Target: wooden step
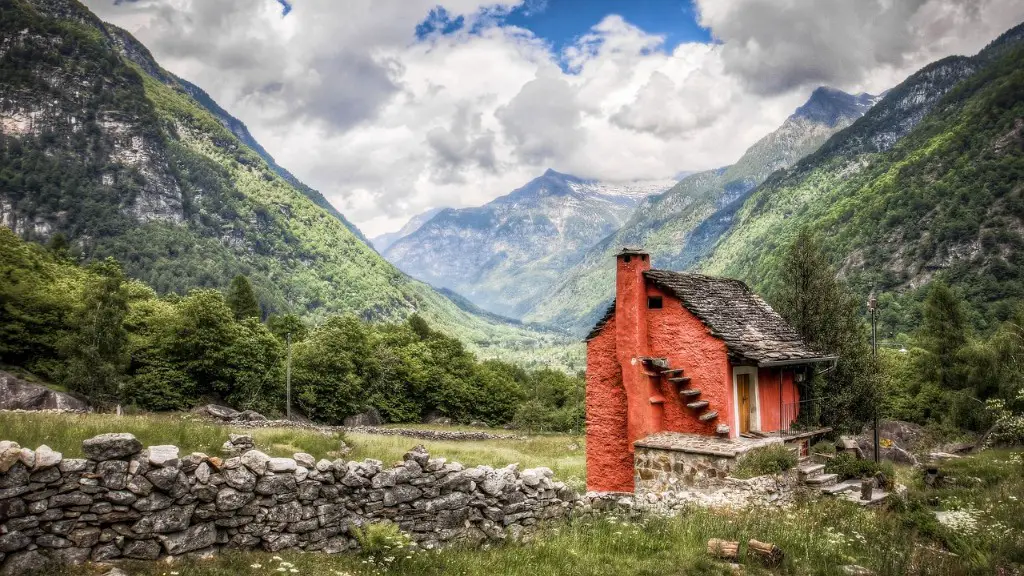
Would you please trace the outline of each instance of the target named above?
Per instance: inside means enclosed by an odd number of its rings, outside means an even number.
[[[805,479],[804,483],[808,485],[822,486],[834,484],[838,478],[837,474],[818,474]]]
[[[681,384],[687,384],[691,381],[690,377],[672,377],[667,379],[669,382]]]
[[[662,374],[669,376],[679,374],[681,374],[685,371],[681,368],[676,368],[678,369],[667,369],[662,371]]]
[[[680,396],[685,397],[693,397],[697,396],[701,394],[701,389],[684,389],[679,392]]]
[[[718,414],[717,411],[710,411],[701,415],[698,419],[702,422],[708,422],[717,418]]]
[[[687,403],[687,407],[694,410],[699,410],[705,408],[709,405],[709,401],[705,400],[698,401]]]

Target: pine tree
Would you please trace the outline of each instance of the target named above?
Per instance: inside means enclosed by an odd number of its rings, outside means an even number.
[[[947,390],[962,389],[965,385],[965,366],[960,356],[970,338],[970,329],[963,302],[944,282],[936,281],[932,285],[924,302],[923,313],[923,322],[919,338],[928,354],[924,361],[922,368],[931,380]]]
[[[243,275],[236,275],[231,283],[226,299],[234,314],[236,320],[241,320],[247,318],[260,318],[260,309],[259,304],[251,284],[247,277]]]
[[[836,367],[813,381],[817,396],[827,398],[822,406],[823,424],[852,431],[872,416],[879,401],[877,367],[872,358],[867,332],[858,311],[858,302],[837,278],[822,249],[820,239],[804,228],[786,250],[778,275],[782,280],[780,289],[773,299],[779,312],[797,331],[811,347],[824,354],[838,356]]]

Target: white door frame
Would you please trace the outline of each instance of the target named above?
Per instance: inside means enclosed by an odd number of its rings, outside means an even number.
[[[756,366],[732,366],[733,380],[733,387],[734,427],[737,437],[740,433],[740,425],[738,395],[738,375],[743,374],[748,374],[752,375],[754,394],[753,401],[754,405],[755,417],[751,424],[753,430],[762,431],[758,377],[758,370]]]

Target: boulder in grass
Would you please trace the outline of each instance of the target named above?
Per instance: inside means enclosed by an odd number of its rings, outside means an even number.
[[[239,415],[239,411],[233,409],[229,407],[212,404],[202,406],[198,407],[193,410],[196,413],[216,420],[228,422],[233,420]]]
[[[344,418],[344,426],[348,427],[371,426],[378,426],[382,424],[383,420],[380,414],[376,409],[372,407],[365,411],[365,412]]]
[[[56,391],[39,384],[35,384],[16,377],[8,372],[0,371],[0,410],[61,410],[81,412],[91,411],[90,405],[86,401],[66,393]]]

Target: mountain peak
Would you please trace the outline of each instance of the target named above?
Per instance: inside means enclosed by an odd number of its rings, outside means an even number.
[[[864,93],[853,95],[837,89],[825,86],[820,86],[813,91],[808,101],[794,112],[793,117],[805,119],[835,127],[842,119],[855,119],[860,117],[873,105],[877,98],[870,94]]]

